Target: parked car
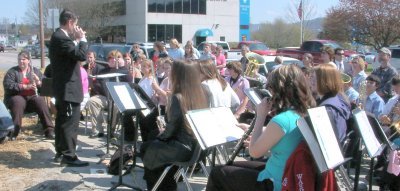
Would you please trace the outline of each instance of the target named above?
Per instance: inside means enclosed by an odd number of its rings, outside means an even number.
[[[259,71],[260,74],[267,75],[268,71],[271,72],[272,70],[272,68],[275,64],[274,59],[275,61],[276,56],[263,56],[263,57],[265,61],[265,65],[267,70],[268,70],[267,72],[260,70]],[[283,63],[283,65],[287,65],[294,64],[300,67],[304,67],[304,66],[303,62],[297,59],[289,57],[282,57]],[[261,67],[260,68],[261,70]]]
[[[9,45],[8,45],[4,47],[6,48],[4,49],[9,50],[17,50],[15,46]]]
[[[41,57],[41,49],[39,44],[35,45],[33,50],[32,57],[37,58]],[[48,47],[46,46],[44,46],[44,52],[46,57],[48,57]]]
[[[222,46],[223,50],[224,50],[224,54],[227,62],[237,60],[234,52],[230,52],[230,47],[228,42],[222,41],[204,41],[199,44],[197,48],[200,53],[202,53],[204,49],[204,44],[208,43],[209,44],[214,44]]]
[[[367,52],[369,53],[365,53],[365,61],[369,64],[373,64],[373,62],[374,62],[377,55],[377,52]]]
[[[314,59],[314,63],[322,63],[321,54],[321,48],[324,46],[329,46],[335,49],[340,47],[341,46],[334,41],[328,40],[313,40],[309,41],[304,41],[300,48],[281,48],[277,50],[277,55],[282,56],[289,57],[297,59],[302,60],[302,56],[306,53],[309,53],[313,55]],[[344,53],[347,58],[349,55],[356,54],[356,52],[351,50],[344,50]]]
[[[28,52],[31,56],[34,55],[35,50],[33,49],[35,49],[34,45],[27,45],[23,48],[23,52],[24,51]]]
[[[0,52],[4,52],[5,49],[3,48],[5,48],[3,44],[0,44]]]
[[[129,54],[131,51],[132,46],[131,45],[123,44],[109,44],[103,43],[105,44],[94,44],[90,45],[88,50],[91,51],[95,52],[97,56],[96,55],[96,60],[101,61],[107,62],[107,55],[113,50],[117,50],[119,51],[123,54],[128,52]]]

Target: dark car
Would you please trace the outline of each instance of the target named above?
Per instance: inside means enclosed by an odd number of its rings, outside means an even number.
[[[35,52],[34,48],[35,49],[34,45],[26,45],[23,49],[23,51],[25,51],[29,53],[30,53],[31,56],[34,55],[34,50]]]
[[[96,60],[103,61],[107,62],[107,55],[113,50],[117,50],[124,54],[128,52],[129,54],[131,51],[131,45],[121,44],[93,44],[89,46],[89,51],[92,51],[96,53]]]
[[[35,45],[32,52],[32,56],[36,58],[42,57],[41,56],[41,50],[40,45]],[[48,50],[47,46],[44,46],[44,52],[46,57],[48,57]]]
[[[0,44],[0,52],[4,52],[5,49],[3,48],[5,48],[3,44]]]

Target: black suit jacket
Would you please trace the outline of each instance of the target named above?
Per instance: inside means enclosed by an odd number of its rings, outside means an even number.
[[[80,69],[80,63],[77,61],[85,61],[86,57],[87,43],[82,41],[77,45],[74,44],[73,39],[69,38],[59,27],[53,34],[50,41],[49,52],[50,63],[52,67],[53,84],[53,88],[55,95],[56,99],[59,99],[70,102],[79,103],[83,101],[83,94],[81,78]]]

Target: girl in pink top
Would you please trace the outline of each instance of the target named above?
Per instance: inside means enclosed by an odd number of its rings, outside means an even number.
[[[216,64],[217,68],[222,76],[226,76],[225,75],[226,59],[224,53],[224,51],[221,45],[218,45],[216,49]]]
[[[81,103],[80,109],[83,110],[85,108],[86,104],[86,103],[89,99],[90,98],[89,91],[89,87],[88,74],[84,68],[82,67],[82,63],[80,67],[81,77],[82,85],[84,98],[82,102]]]
[[[171,85],[170,83],[169,76],[172,66],[172,60],[171,60],[167,58],[160,58],[160,62],[162,62],[162,66],[164,71],[164,76],[166,76],[163,80],[160,85],[154,82],[153,81],[152,86],[156,93],[158,99],[158,103],[160,107],[160,115],[165,115],[165,109],[167,104],[167,100],[168,94],[169,94],[171,89],[170,90]]]

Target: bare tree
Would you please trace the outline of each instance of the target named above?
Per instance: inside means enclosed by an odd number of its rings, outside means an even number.
[[[376,49],[390,45],[400,39],[400,1],[396,0],[340,0],[339,6],[333,7],[326,17],[336,19],[336,21],[327,22],[324,29],[325,33],[339,39],[343,37],[335,36],[334,25],[336,23],[341,23],[351,27],[344,30],[346,36],[350,37],[350,39],[365,45],[373,46]]]

